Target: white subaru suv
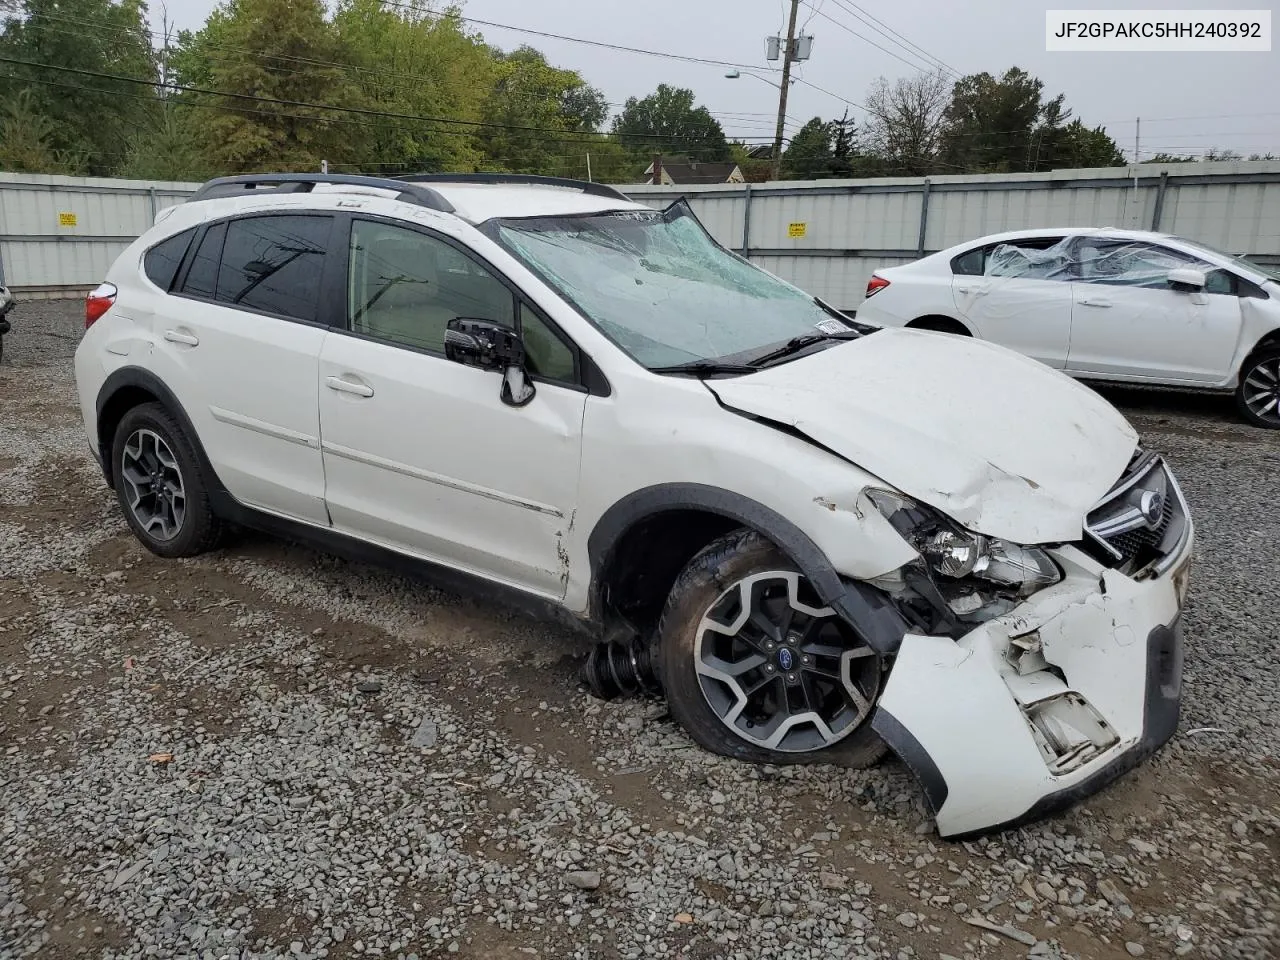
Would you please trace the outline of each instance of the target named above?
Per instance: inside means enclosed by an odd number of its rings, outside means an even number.
[[[683,202],[655,211],[599,184],[528,177],[446,175],[385,178],[279,174],[212,180],[130,245],[89,298],[74,370],[89,444],[138,539],[161,557],[186,557],[214,547],[228,524],[250,525],[360,557],[387,560],[549,609],[603,638],[591,676],[604,692],[661,691],[674,717],[705,748],[749,761],[870,764],[892,748],[920,780],[942,836],[969,836],[1040,816],[1092,792],[1149,756],[1173,734],[1179,716],[1182,610],[1195,534],[1175,476],[1110,405],[1068,376],[984,341],[861,325],[716,244]]]

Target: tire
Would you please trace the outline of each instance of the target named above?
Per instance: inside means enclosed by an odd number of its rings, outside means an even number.
[[[906,326],[911,329],[926,330],[963,336],[971,336],[970,332],[960,322],[944,317],[924,317],[911,322]]]
[[[208,494],[208,486],[191,441],[173,416],[160,403],[148,403],[128,410],[117,427],[112,446],[112,470],[117,497],[126,521],[137,538],[152,552],[165,558],[192,557],[216,547],[223,537],[225,525],[212,509]]]
[[[1235,394],[1237,406],[1241,416],[1247,423],[1266,429],[1280,429],[1280,347],[1270,347],[1259,351],[1248,358],[1242,366]]]
[[[819,600],[806,579],[778,548],[754,531],[741,529],[714,541],[693,558],[673,584],[658,628],[658,667],[671,714],[700,745],[714,753],[746,761],[778,764],[829,763],[858,768],[874,765],[888,750],[869,724],[885,673],[883,660],[859,642],[845,623]],[[707,674],[711,662],[742,667],[754,658],[761,664],[738,675],[743,679],[735,694],[730,683]],[[859,705],[838,677],[848,663],[849,682],[858,690]],[[713,617],[720,625],[738,625],[733,635],[704,627]],[[826,734],[802,714],[818,715],[826,724]],[[771,622],[773,642],[754,620]],[[734,714],[748,687],[762,684]],[[743,612],[748,597],[755,617]]]

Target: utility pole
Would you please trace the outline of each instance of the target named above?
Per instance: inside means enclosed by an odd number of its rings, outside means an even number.
[[[795,37],[799,0],[791,0],[788,30],[783,55],[783,62],[776,133],[773,150],[773,161],[772,180],[781,180],[782,141],[783,141],[791,67],[796,51]]]

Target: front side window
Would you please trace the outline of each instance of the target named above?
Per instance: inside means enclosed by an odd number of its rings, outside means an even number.
[[[1094,238],[1090,237],[1079,242],[1074,253],[1075,280],[1088,283],[1161,289],[1169,289],[1168,275],[1173,269],[1190,268],[1207,271],[1213,268],[1196,258],[1186,254],[1142,241]]]
[[[811,296],[734,255],[717,245],[683,204],[666,211],[635,211],[491,221],[485,231],[533,270],[634,359],[651,368],[753,353],[800,336],[817,334],[840,315],[826,309]]]
[[[165,240],[149,249],[144,256],[143,264],[145,274],[157,287],[167,292],[170,288],[195,233],[195,228],[190,228]]]
[[[348,319],[352,331],[413,348],[443,353],[446,324],[454,318],[483,319],[515,329],[515,298],[509,289],[489,271],[444,241],[413,231],[380,222],[357,220],[352,224],[348,278]]]
[[[298,215],[247,218],[230,222],[218,274],[216,297],[218,301],[302,321],[315,321],[325,257],[332,221],[329,216]]]

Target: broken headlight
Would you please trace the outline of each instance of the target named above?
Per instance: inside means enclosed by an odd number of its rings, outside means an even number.
[[[1009,611],[1022,599],[1061,580],[1062,572],[1045,550],[969,532],[934,509],[893,492],[878,489],[866,491],[869,499],[902,537],[917,550],[925,576],[906,577],[917,593],[937,608],[941,604],[956,621],[981,622]]]

